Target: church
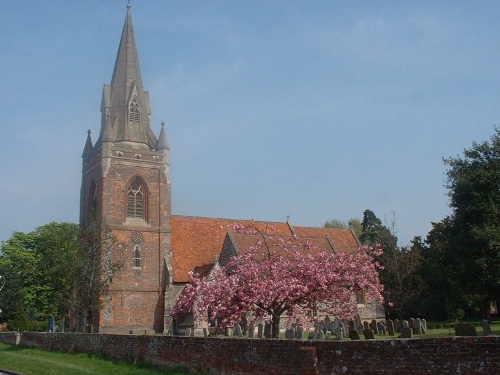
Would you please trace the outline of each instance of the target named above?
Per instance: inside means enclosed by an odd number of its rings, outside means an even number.
[[[163,333],[178,333],[181,326],[191,323],[174,321],[169,317],[179,294],[190,279],[188,272],[194,270],[201,274],[208,274],[223,252],[224,244],[230,243],[233,248],[245,245],[244,236],[234,236],[228,228],[248,220],[171,215],[171,189],[169,156],[170,152],[164,122],[157,137],[151,129],[149,94],[143,87],[129,3],[111,81],[103,87],[101,106],[101,129],[94,143],[89,130],[82,155],[82,176],[80,206],[80,224],[83,229],[90,227],[92,219],[111,232],[114,240],[109,249],[102,246],[101,261],[111,260],[120,262],[123,268],[109,279],[109,290],[101,298],[102,307],[88,316],[91,332],[108,333],[127,333],[137,331]],[[295,226],[288,222],[256,222],[260,225],[272,225],[279,236],[296,236],[310,239],[327,252],[351,252],[358,248],[359,242],[354,233],[347,229],[318,228]],[[361,319],[384,319],[382,306],[372,306],[361,298],[358,302],[363,308]]]

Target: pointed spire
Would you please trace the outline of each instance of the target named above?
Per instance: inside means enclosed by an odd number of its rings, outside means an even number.
[[[91,130],[89,129],[87,133],[88,134],[87,137],[82,156],[82,158],[85,158],[91,155],[93,148],[91,137]]]
[[[168,143],[167,141],[166,132],[164,126],[165,126],[165,122],[162,122],[161,125],[161,129],[158,140],[157,147],[156,149],[158,150],[169,149]]]
[[[157,140],[151,131],[149,122],[150,110],[149,95],[144,90],[141,75],[131,15],[130,1],[127,5],[127,11],[121,37],[110,86],[105,85],[103,92],[102,118],[100,138],[98,142],[109,140],[115,142],[133,142],[136,147],[147,147],[153,150],[157,145]]]
[[[116,94],[116,89],[125,89],[130,88],[131,84],[135,82],[138,90],[142,92],[143,91],[142,82],[137,51],[133,26],[131,16],[131,7],[129,2],[127,6],[127,12],[123,28],[118,52],[115,64],[111,85],[113,88],[113,94]]]

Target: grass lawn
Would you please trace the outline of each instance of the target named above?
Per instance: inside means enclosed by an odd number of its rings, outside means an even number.
[[[64,375],[68,374],[77,375],[106,375],[110,374],[131,375],[153,375],[164,374],[179,375],[190,374],[185,368],[171,368],[134,365],[125,362],[112,360],[97,356],[81,353],[75,354],[34,349],[21,346],[13,346],[0,343],[0,368],[17,372],[27,375],[31,374],[36,375]]]

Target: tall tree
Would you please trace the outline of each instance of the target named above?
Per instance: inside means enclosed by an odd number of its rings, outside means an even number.
[[[412,242],[412,246],[402,248],[397,246],[396,227],[396,221],[394,213],[392,220],[388,225],[384,225],[372,210],[364,210],[362,225],[363,230],[360,239],[363,244],[373,246],[381,246],[383,252],[378,259],[384,268],[380,272],[380,278],[381,282],[384,286],[384,293],[385,306],[387,314],[402,318],[419,312],[416,303],[423,289],[423,284],[418,273],[421,263],[421,241],[418,237]]]
[[[444,253],[444,258],[451,263],[442,266],[451,266],[459,277],[452,279],[461,294],[481,308],[484,316],[488,316],[489,303],[500,299],[500,129],[495,128],[495,132],[489,141],[481,143],[473,142],[472,147],[464,150],[463,155],[452,158],[443,159],[448,168],[446,186],[449,190],[450,206],[453,211],[449,217],[444,219],[440,227],[446,227],[446,231],[440,231],[441,235],[447,234],[446,238],[442,239],[440,243],[441,247],[436,250]],[[436,244],[430,242],[431,249],[436,249]]]

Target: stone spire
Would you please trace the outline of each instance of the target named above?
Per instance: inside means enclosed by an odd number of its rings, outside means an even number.
[[[164,128],[165,126],[165,122],[162,122],[161,125],[161,129],[158,140],[157,146],[157,150],[169,149],[168,143],[167,141],[166,132]]]
[[[127,4],[127,11],[113,73],[111,84],[104,86],[101,110],[102,114],[101,130],[98,142],[112,141],[116,143],[121,142],[134,148],[147,148],[154,149],[157,144],[157,140],[150,128],[149,119],[150,113],[149,94],[144,91],[142,81],[131,15],[130,4]]]
[[[90,128],[87,132],[88,136],[87,137],[86,143],[84,147],[84,151],[83,152],[82,157],[85,158],[91,155],[93,150],[92,142],[91,137],[91,131]]]

